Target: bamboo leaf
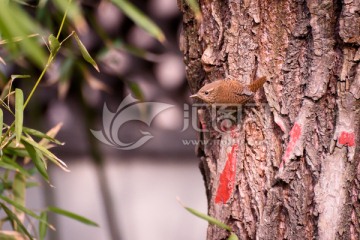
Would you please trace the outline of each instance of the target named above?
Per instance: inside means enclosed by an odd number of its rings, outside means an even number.
[[[65,97],[66,96],[71,84],[70,79],[73,73],[74,66],[75,60],[73,57],[67,57],[69,58],[65,59],[60,69],[60,75],[58,81],[58,91],[59,97],[60,99],[64,99]]]
[[[28,75],[11,75],[11,81],[15,81],[13,80],[21,78],[20,79],[26,78],[30,78],[32,76]]]
[[[231,227],[220,221],[206,214],[200,212],[194,209],[184,206],[184,204],[179,200],[181,199],[177,198],[178,202],[188,211],[194,215],[207,221],[211,224],[213,224],[223,229],[227,230],[231,232],[232,231]]]
[[[88,26],[80,7],[78,6],[77,1],[59,0],[54,0],[53,2],[57,8],[63,12],[63,13],[67,12],[67,18],[71,21],[78,31],[83,32],[89,31],[88,30]]]
[[[39,34],[30,34],[24,37],[13,37],[12,39],[8,40],[2,40],[0,41],[0,45],[2,45],[10,43],[20,42],[24,40],[24,39],[31,38],[39,36]]]
[[[63,123],[60,122],[47,132],[46,131],[46,135],[50,136],[51,138],[55,138],[55,137],[60,130],[63,124]],[[47,146],[47,145],[49,141],[47,139],[43,139],[38,143],[43,146]]]
[[[92,89],[97,90],[103,91],[109,93],[111,93],[111,88],[102,81],[98,79],[94,76],[91,74],[90,74],[88,70],[84,70],[84,76],[87,82]]]
[[[39,172],[42,177],[48,182],[49,182],[49,178],[48,174],[46,170],[46,166],[39,154],[33,146],[24,141],[22,143],[24,144],[25,148],[29,154],[30,158],[31,158],[36,168]]]
[[[44,212],[41,212],[40,217],[41,221],[39,221],[39,236],[40,240],[44,240],[46,236],[47,232],[48,218],[47,212],[46,211],[42,211]]]
[[[16,53],[20,53],[24,54],[32,60],[39,67],[43,67],[46,58],[46,54],[38,43],[36,39],[32,37],[36,33],[41,32],[41,29],[23,9],[18,6],[18,4],[9,3],[8,1],[0,1],[0,25],[1,33],[3,38],[8,39],[8,43],[6,45],[14,54],[16,57]]]
[[[41,152],[44,156],[54,163],[65,171],[69,172],[69,171],[66,164],[57,157],[47,149],[39,144],[33,140],[26,137],[22,136],[22,140],[27,143],[31,145],[37,150]]]
[[[16,88],[15,91],[15,128],[16,140],[16,144],[17,146],[20,142],[21,136],[22,135],[23,121],[24,102],[24,98],[23,93],[21,89]]]
[[[3,195],[0,195],[0,199],[13,206],[18,210],[22,211],[23,212],[36,219],[40,219],[40,217],[32,211],[28,209],[21,204]]]
[[[34,218],[38,220],[39,220],[39,224],[44,224],[52,229],[54,229],[54,227],[50,224],[48,222],[46,218],[44,221],[44,216],[41,215],[39,216],[34,212],[20,204],[3,195],[0,195],[0,199],[11,205],[17,209],[17,210],[21,211]],[[45,212],[46,214],[46,211],[45,211],[41,213],[43,214]]]
[[[8,154],[10,156],[15,156],[13,155],[20,157],[28,157],[28,154],[25,149],[17,147],[15,147],[15,144],[11,142],[7,147],[3,149],[4,153],[4,154]]]
[[[188,5],[195,15],[195,18],[199,21],[203,20],[202,19],[202,16],[199,5],[197,0],[186,0],[186,1]]]
[[[3,86],[2,91],[0,97],[1,101],[3,101],[7,98],[10,93],[10,89],[12,85],[12,82],[10,81],[8,81],[4,87]]]
[[[231,233],[231,234],[227,240],[238,240],[238,238],[236,234],[235,233]]]
[[[23,132],[27,133],[28,134],[42,139],[46,139],[49,140],[49,141],[59,145],[63,145],[65,144],[52,137],[48,135],[37,130],[25,127],[23,127]]]
[[[6,169],[14,171],[19,171],[19,169],[11,164],[3,162],[4,161],[0,161],[0,168]]]
[[[25,206],[25,197],[26,183],[26,179],[24,175],[20,173],[16,173],[14,178],[12,190],[13,190],[14,202],[15,202],[21,206]]]
[[[14,231],[7,231],[4,230],[0,231],[0,239],[3,240],[25,240],[26,238],[25,236],[18,232]]]
[[[194,215],[207,221],[211,224],[213,224],[223,229],[230,231],[232,231],[231,227],[220,221],[206,214],[200,212],[194,209],[188,207],[184,207],[185,209]]]
[[[27,181],[26,186],[27,190],[29,188],[35,187],[39,187],[41,185],[37,182],[31,182]]]
[[[144,96],[142,91],[139,85],[135,82],[127,82],[127,84],[131,92],[134,94],[135,98],[141,100],[139,101],[143,101],[144,100]]]
[[[165,42],[165,36],[159,27],[148,17],[130,2],[126,0],[112,0],[124,13],[126,15],[139,26],[161,42]]]
[[[60,44],[57,38],[52,34],[50,36],[49,34],[48,40],[51,54],[54,56],[55,56],[57,52],[60,48]]]
[[[55,207],[51,206],[47,208],[49,209],[48,210],[55,213],[68,217],[83,223],[89,225],[98,227],[99,225],[96,223],[84,217],[69,211]]]
[[[76,41],[80,49],[82,55],[84,59],[88,62],[99,72],[101,72],[100,71],[97,64],[93,58],[91,56],[84,45],[81,41],[75,31],[74,36]]]
[[[28,232],[26,228],[23,224],[18,218],[5,204],[1,203],[0,204],[1,208],[2,208],[10,220],[16,223],[22,232],[31,240],[33,240],[33,238],[29,232]]]
[[[13,183],[12,186],[12,191],[14,200],[13,202],[20,206],[24,207],[25,205],[25,198],[26,184],[26,180],[24,176],[20,173],[16,173],[14,177]],[[16,209],[15,212],[15,213],[20,220],[23,221],[25,216],[23,212]],[[16,230],[19,230],[18,226],[16,226]]]
[[[3,118],[3,111],[0,107],[0,143],[2,139],[3,123],[4,125]]]
[[[30,175],[27,171],[13,160],[8,157],[4,155],[3,155],[1,160],[0,163],[0,168],[2,168],[10,170],[17,172],[19,172],[24,175],[24,176],[29,177]]]

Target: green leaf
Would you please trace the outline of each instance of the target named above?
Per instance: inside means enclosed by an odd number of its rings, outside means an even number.
[[[0,168],[2,168],[10,170],[17,172],[19,172],[24,175],[24,176],[29,177],[30,175],[27,171],[13,160],[4,155],[5,156],[2,156],[0,163]]]
[[[28,154],[25,149],[17,147],[15,147],[15,144],[11,142],[7,147],[3,149],[5,155],[6,154],[10,156],[27,157],[28,157]]]
[[[238,240],[238,238],[236,234],[235,233],[231,233],[231,234],[227,240]]]
[[[1,208],[5,211],[6,214],[11,221],[15,222],[21,231],[22,232],[31,240],[33,240],[33,238],[29,232],[28,232],[26,228],[20,220],[5,204],[1,203],[0,204]]]
[[[75,31],[74,36],[76,41],[80,49],[82,55],[84,59],[88,62],[99,72],[101,72],[100,71],[97,64],[93,58],[91,56],[84,45],[81,41]]]
[[[60,48],[60,44],[57,38],[52,34],[50,36],[49,34],[48,40],[51,54],[54,56],[55,56],[57,52]]]
[[[3,125],[4,121],[3,123],[3,111],[0,107],[0,143],[2,138]]]
[[[42,159],[41,159],[40,155],[35,148],[31,145],[24,141],[22,143],[24,144],[25,148],[29,154],[29,155],[35,166],[43,178],[48,182],[49,182],[49,177],[46,169],[46,165]]]
[[[73,27],[74,25],[78,31],[84,32],[88,30],[87,28],[88,28],[87,24],[80,7],[78,5],[79,1],[59,0],[56,0],[52,1],[58,9],[62,11],[63,13],[67,12],[67,18],[73,23]]]
[[[12,186],[12,190],[14,201],[12,202],[16,203],[16,205],[24,207],[25,205],[25,197],[26,185],[26,181],[25,176],[20,173],[16,173],[14,177],[13,183]],[[23,212],[16,209],[15,212],[19,219],[24,219],[24,214]],[[20,226],[16,226],[15,230],[20,230],[19,227]]]
[[[0,199],[1,199],[7,203],[11,205],[18,210],[23,212],[32,217],[38,220],[39,220],[39,224],[44,224],[49,227],[53,229],[55,228],[50,224],[48,223],[47,218],[45,221],[44,218],[42,215],[39,216],[34,212],[20,204],[3,195],[0,195]],[[42,214],[44,213],[43,211]],[[46,211],[45,212],[46,214]]]
[[[197,0],[186,0],[186,1],[188,5],[195,15],[195,17],[197,20],[201,20],[202,18],[202,16],[199,5]]]
[[[49,141],[59,145],[63,145],[65,144],[52,137],[48,135],[37,130],[25,127],[23,127],[23,132],[27,133],[28,134],[42,139],[46,139],[49,140]]]
[[[129,88],[132,93],[134,94],[135,98],[140,100],[141,101],[145,100],[144,99],[144,96],[142,91],[139,85],[135,82],[127,82]]]
[[[11,50],[15,59],[17,54],[25,55],[34,62],[37,66],[42,68],[44,65],[46,57],[45,51],[41,47],[36,38],[33,39],[34,33],[40,33],[41,29],[26,12],[16,4],[8,1],[0,1],[0,24],[1,34],[3,39],[7,39],[6,47]]]
[[[98,227],[98,224],[84,217],[71,212],[66,210],[51,206],[47,208],[49,209],[48,210],[55,213],[71,218],[85,224]]]
[[[11,91],[9,91],[12,85],[12,83],[13,82],[9,81],[5,84],[6,85],[2,87],[2,91],[0,97],[1,101],[4,101],[7,96],[8,98],[8,96],[10,92]],[[0,76],[0,77],[4,77],[5,79],[5,76]]]
[[[29,188],[42,186],[37,182],[31,182],[27,181],[26,184],[26,188],[28,189]]]
[[[22,240],[26,238],[21,234],[15,231],[7,231],[5,232],[0,232],[0,239],[3,240]]]
[[[20,173],[16,173],[14,179],[12,189],[13,190],[14,202],[15,202],[21,206],[25,206],[25,197],[26,183],[26,179],[24,175]]]
[[[0,190],[1,194],[0,195],[3,195],[3,193],[6,189],[7,192],[7,190],[11,190],[12,186],[12,181],[9,181],[6,179],[1,179],[0,184]],[[0,222],[0,227],[1,225],[1,220]],[[7,178],[7,176],[5,177]]]
[[[65,171],[69,171],[66,164],[57,157],[47,149],[36,142],[35,141],[24,136],[21,138],[24,142],[29,144],[32,146],[47,158]]]
[[[194,209],[188,207],[184,207],[185,209],[194,215],[203,219],[207,221],[211,224],[213,224],[223,229],[230,231],[232,231],[231,227],[220,221],[206,214],[200,212]]]
[[[124,13],[126,15],[131,19],[139,26],[142,28],[151,35],[163,43],[165,40],[165,36],[161,30],[155,23],[136,7],[130,2],[126,0],[112,0]]]
[[[18,210],[19,210],[36,219],[40,219],[40,217],[32,211],[28,209],[21,204],[3,195],[0,195],[0,199],[6,202],[14,207]]]
[[[23,93],[21,89],[16,88],[15,91],[15,128],[16,140],[16,144],[17,146],[20,142],[21,136],[22,135],[23,121],[24,102],[24,98]]]
[[[66,96],[71,84],[71,82],[70,80],[74,70],[75,62],[75,58],[71,56],[68,56],[67,59],[65,59],[61,66],[60,71],[60,75],[58,81],[58,92],[60,99],[64,99]]]
[[[11,94],[11,90],[12,86],[14,80],[20,78],[28,78],[31,76],[29,75],[11,75],[11,81],[8,81],[4,84],[6,85],[2,87],[2,91],[0,95],[1,102],[2,101],[3,101]],[[6,105],[4,103],[3,105],[8,111],[12,113],[11,109]]]
[[[13,80],[18,79],[30,78],[32,76],[28,75],[11,75],[11,81],[15,81]]]
[[[44,212],[41,212],[40,217],[41,221],[39,221],[39,236],[40,240],[44,240],[46,236],[47,232],[48,220],[48,216],[46,211],[42,211]]]

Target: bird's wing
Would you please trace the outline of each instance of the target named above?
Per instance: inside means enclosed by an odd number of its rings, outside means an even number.
[[[236,91],[232,92],[236,95],[241,96],[251,96],[255,93],[251,91],[248,86],[246,86],[240,91]]]

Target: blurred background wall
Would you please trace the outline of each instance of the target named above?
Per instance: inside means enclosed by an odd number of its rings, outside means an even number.
[[[102,240],[113,240],[204,239],[206,235],[206,223],[185,211],[176,200],[177,196],[187,205],[206,213],[206,200],[202,177],[198,168],[194,142],[184,142],[184,140],[196,140],[196,131],[190,127],[184,130],[184,104],[189,104],[189,94],[181,55],[178,49],[178,34],[180,30],[180,16],[175,0],[141,0],[131,1],[157,24],[165,34],[167,40],[162,44],[135,24],[120,11],[118,7],[108,1],[77,1],[82,11],[85,25],[75,27],[81,39],[100,67],[100,74],[82,60],[78,51],[71,52],[73,41],[66,44],[60,56],[55,61],[28,107],[26,125],[45,131],[60,122],[64,123],[57,138],[67,144],[54,150],[59,157],[67,163],[71,172],[67,173],[53,165],[49,165],[52,188],[42,181],[42,187],[31,189],[28,196],[28,205],[35,209],[50,205],[55,205],[85,216],[100,224],[100,228],[93,228],[63,217],[53,216],[51,220],[58,230],[50,233],[48,239],[55,240],[73,239]],[[128,122],[119,129],[118,136],[125,142],[130,142],[140,138],[143,130],[150,133],[155,137],[139,148],[125,151],[110,147],[100,142],[91,134],[90,129],[101,130],[103,122],[102,115],[105,102],[111,112],[115,112],[120,103],[129,93],[141,101],[166,103],[174,106],[157,115],[150,127],[139,121]],[[56,31],[62,15],[51,1],[42,1],[40,7],[26,9],[50,32]],[[27,63],[21,71],[16,67],[18,63],[1,68],[5,77],[21,72],[26,75],[30,70],[35,75],[40,73],[33,65]],[[30,89],[33,83],[24,81],[18,83],[23,89]],[[65,28],[68,34],[74,26],[68,23]]]

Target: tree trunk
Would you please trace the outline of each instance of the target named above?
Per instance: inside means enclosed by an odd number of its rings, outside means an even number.
[[[205,84],[220,79],[235,79],[247,85],[257,77],[266,76],[268,81],[251,102],[238,111],[241,120],[229,131],[219,131],[214,123],[214,106],[198,107],[198,118],[203,131],[199,133],[201,141],[197,152],[200,158],[200,168],[204,177],[208,201],[208,214],[230,225],[239,239],[322,239],[326,240],[341,239],[360,239],[360,191],[359,141],[360,79],[360,0],[328,1],[303,0],[291,1],[229,0],[223,1],[199,0],[203,20],[197,19],[183,0],[179,0],[179,7],[183,13],[183,28],[180,38],[180,47],[183,52],[190,89],[193,94]],[[228,232],[213,225],[209,225],[206,239],[225,239],[229,236]]]

